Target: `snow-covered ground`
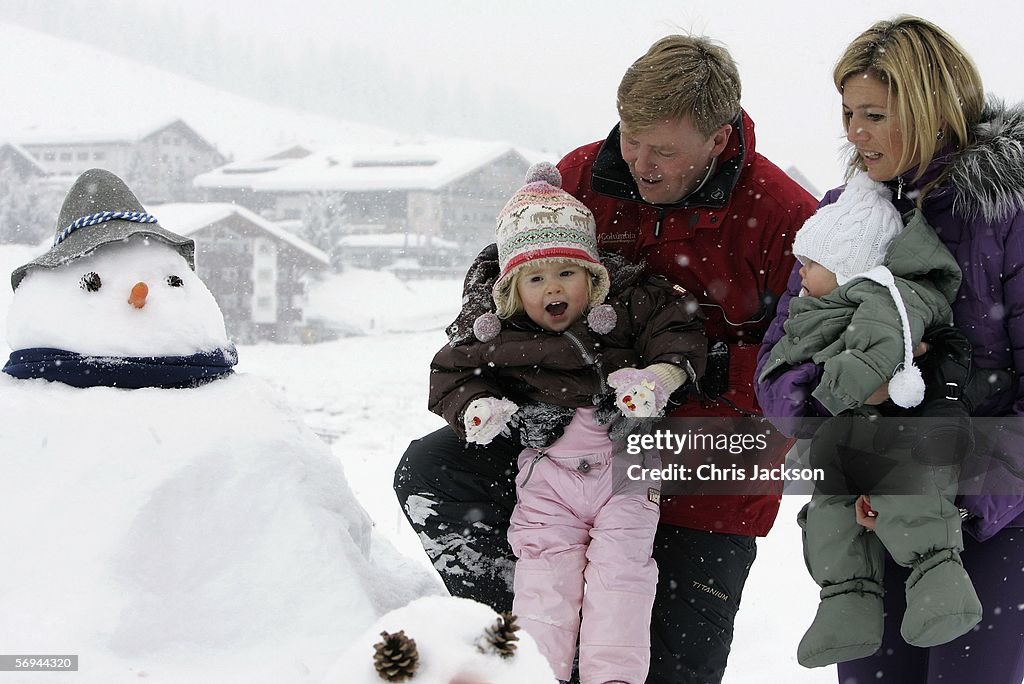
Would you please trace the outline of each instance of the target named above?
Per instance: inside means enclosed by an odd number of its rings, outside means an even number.
[[[445,342],[442,330],[429,332],[349,338],[315,346],[257,346],[240,348],[241,370],[269,378],[317,429],[332,428],[338,436],[331,448],[344,465],[350,486],[373,519],[377,529],[402,552],[427,566],[427,558],[401,513],[391,489],[393,469],[409,441],[443,425],[442,419],[426,411],[427,369],[432,355]],[[815,613],[818,589],[806,573],[795,516],[805,498],[801,496],[786,496],[775,529],[758,543],[758,556],[743,594],[726,684],[835,683],[835,667],[809,671],[796,663],[796,645]]]
[[[314,431],[330,442],[329,450],[344,469],[350,488],[373,520],[374,532],[408,557],[407,562],[386,554],[373,557],[372,563],[386,562],[399,577],[390,599],[432,591],[424,576],[431,567],[398,508],[391,487],[393,468],[409,441],[442,425],[442,420],[425,410],[429,358],[444,341],[442,326],[458,309],[460,285],[456,281],[402,282],[367,272],[346,286],[360,295],[346,305],[361,317],[375,317],[377,333],[312,346],[260,345],[239,348],[238,385],[269,384],[274,402],[258,404],[263,410],[279,401],[290,405]],[[795,663],[795,646],[815,611],[817,590],[804,570],[795,516],[803,497],[787,497],[773,533],[759,542],[759,553],[744,594],[726,683],[835,682],[834,668],[809,671]],[[82,610],[103,609],[96,617],[114,624],[111,609],[133,610],[136,623],[175,616],[146,616],[149,586],[138,586],[134,595],[115,596],[96,573],[98,567],[87,554],[82,559],[81,605],[67,618],[86,622],[91,616]],[[345,652],[347,643],[325,644],[322,638],[309,646],[317,652],[302,654],[299,635],[282,640],[282,656],[262,675],[283,683],[315,681],[335,656]],[[163,492],[165,507],[148,513],[159,513],[183,504],[174,499],[201,485],[203,471],[212,478],[225,479],[231,467],[223,462],[206,466],[189,462],[189,476]],[[387,608],[387,600],[343,612],[344,601],[321,603],[338,608],[339,638],[352,639],[372,626],[376,612]],[[155,671],[142,667],[131,676],[174,682],[176,673],[193,681],[202,653],[182,653],[170,656],[180,669]],[[205,681],[234,681],[248,654],[241,649],[223,653]],[[215,410],[221,390],[216,382],[189,401],[192,418],[202,424],[204,410]],[[8,380],[0,398],[13,403],[0,407],[0,416],[24,415],[12,410],[28,395],[21,381]],[[34,255],[37,250],[0,246],[0,273],[5,274]],[[89,483],[115,499],[124,483],[117,472],[98,473]],[[79,390],[61,387],[52,397],[87,411]],[[145,555],[176,546],[138,537],[134,553]],[[76,503],[95,520],[116,508],[131,508],[130,502],[107,502],[102,510],[91,510],[83,501]],[[42,443],[51,435],[72,434],[41,421],[33,427]],[[10,290],[6,281],[0,287],[0,330],[4,329]],[[255,488],[258,500],[269,506],[281,501],[278,490]],[[227,543],[220,549],[208,549],[212,555],[249,553],[247,545]],[[32,681],[92,681],[82,672],[71,679],[33,673]],[[257,452],[271,473],[284,472],[282,464],[265,451]],[[104,390],[123,397],[110,400],[130,415],[129,391]],[[323,568],[323,552],[308,558],[294,557],[295,564]],[[189,443],[180,434],[164,446],[173,454],[173,445]],[[95,439],[119,424],[115,419],[109,426],[92,430]],[[143,438],[148,431],[129,422],[129,432]],[[15,575],[28,582],[33,569],[21,567]],[[45,580],[49,569],[39,567],[33,586]],[[21,681],[16,674],[0,673],[0,682]],[[48,509],[39,501],[31,515],[45,515]],[[174,571],[153,575],[172,584]],[[39,651],[63,651],[60,645],[40,645]],[[332,582],[311,583],[311,591],[321,591]],[[294,496],[315,496],[306,488],[298,487]],[[234,558],[240,572],[247,567],[245,558]],[[144,522],[136,522],[135,535],[144,533]],[[0,358],[5,359],[10,350],[0,343]],[[132,643],[122,624],[121,642]],[[283,545],[283,553],[294,553],[298,546]],[[76,427],[84,430],[88,422],[76,417]],[[183,557],[200,558],[192,550],[182,551]],[[54,563],[75,561],[55,554]],[[347,496],[341,484],[334,489],[339,497]],[[243,509],[225,512],[232,517],[245,514]],[[203,501],[202,496],[192,493],[190,501]],[[307,515],[300,505],[294,515]],[[169,406],[160,398],[155,407]],[[274,629],[288,636],[279,623]],[[129,557],[127,567],[138,568]],[[229,480],[225,486],[243,486]],[[90,653],[82,651],[83,664]]]

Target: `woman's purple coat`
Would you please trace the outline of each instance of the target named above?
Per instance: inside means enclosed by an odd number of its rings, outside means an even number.
[[[1017,381],[1012,395],[978,408],[977,416],[1024,416],[1024,210],[1024,106],[1005,107],[1000,101],[990,101],[974,134],[974,141],[962,154],[935,160],[916,184],[911,171],[889,184],[895,191],[901,182],[904,197],[938,177],[948,168],[948,176],[926,196],[921,210],[960,265],[965,277],[953,306],[954,322],[973,344],[976,366],[981,369],[1007,369]],[[1009,451],[1017,461],[1017,471],[988,476],[1004,486],[999,495],[985,494],[962,496],[958,504],[972,514],[963,527],[979,540],[987,539],[1006,526],[1024,526],[1024,473],[1024,444]],[[757,397],[766,417],[793,418],[829,415],[809,395],[821,376],[821,367],[808,362],[776,374],[756,385]],[[772,346],[782,338],[791,298],[799,293],[800,278],[796,268],[790,278],[788,290],[779,301],[776,317],[763,339],[755,377],[759,376]],[[842,187],[827,192],[821,205],[833,203],[842,191]],[[1020,490],[1015,495],[1002,492]]]

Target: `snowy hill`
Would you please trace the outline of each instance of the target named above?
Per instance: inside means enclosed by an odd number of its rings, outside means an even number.
[[[112,138],[119,139],[144,133],[174,118],[181,118],[226,155],[243,158],[292,144],[320,145],[355,140],[370,143],[391,142],[403,136],[393,131],[258,102],[152,67],[107,53],[85,44],[72,42],[0,21],[0,92],[5,92],[8,105],[0,109],[0,140],[27,141]]]

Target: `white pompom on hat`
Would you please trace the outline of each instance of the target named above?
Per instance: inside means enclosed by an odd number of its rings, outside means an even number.
[[[851,178],[837,202],[820,208],[806,221],[795,237],[792,252],[803,263],[813,260],[835,274],[839,285],[843,285],[856,275],[883,263],[888,244],[903,230],[904,225],[901,214],[891,203],[891,191],[884,185],[871,179],[867,173],[861,172]]]

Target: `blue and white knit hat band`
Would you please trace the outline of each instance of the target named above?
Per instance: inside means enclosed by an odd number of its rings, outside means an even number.
[[[157,219],[149,213],[133,211],[120,211],[114,212],[106,211],[78,218],[55,236],[53,246],[60,244],[75,231],[83,227],[95,225],[114,220],[122,220],[139,223],[157,223]]]

